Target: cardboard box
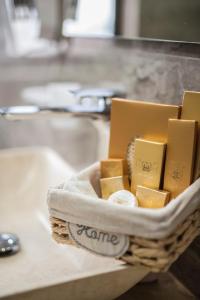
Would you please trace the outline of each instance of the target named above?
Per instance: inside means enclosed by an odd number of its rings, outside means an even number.
[[[133,139],[137,137],[166,143],[167,139],[167,135],[168,121],[169,118],[176,119],[179,117],[179,113],[180,109],[179,106],[171,105],[150,103],[139,101],[128,100],[122,99],[112,99],[111,118],[110,140],[109,151],[109,158],[126,158],[126,154],[128,145]]]
[[[164,190],[170,191],[172,199],[174,198],[187,188],[192,182],[193,176],[193,171],[196,143],[197,126],[197,122],[193,120],[175,120],[169,119],[168,136],[168,143],[167,147],[165,168],[164,181]]]
[[[135,139],[135,147],[133,161],[133,172],[131,182],[131,191],[135,194],[137,185],[140,185],[155,189],[159,189],[161,185],[161,181],[163,172],[163,166],[165,155],[166,144],[159,142],[155,142],[142,139]]]
[[[137,186],[136,191],[136,195],[138,202],[139,206],[145,208],[161,208],[163,207],[169,202],[170,198],[170,193],[166,191],[158,190],[153,189],[142,186]]]
[[[197,148],[196,157],[194,167],[194,177],[192,181],[196,180],[200,175],[200,92],[186,91],[184,93],[183,100],[183,104],[181,116],[181,119],[190,120],[196,120],[198,123],[198,129]]]
[[[103,200],[104,199],[108,199],[109,196],[115,192],[121,190],[130,190],[129,182],[128,177],[129,176],[117,176],[119,177],[105,178],[100,179],[101,192]]]
[[[106,160],[102,160],[100,163],[100,166],[101,178],[104,178],[113,177],[127,175],[128,173],[128,168],[127,161],[123,159],[110,159]]]

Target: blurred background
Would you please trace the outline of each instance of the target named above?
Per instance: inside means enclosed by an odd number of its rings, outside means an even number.
[[[110,90],[116,95],[125,95],[130,98],[168,103],[180,103],[183,89],[196,87],[198,81],[198,76],[194,76],[193,81],[189,81],[183,74],[184,68],[188,68],[182,54],[180,58],[176,58],[171,51],[173,47],[161,41],[175,41],[194,42],[199,43],[199,20],[200,4],[199,0],[158,0],[63,0],[0,0],[0,106],[19,105],[61,106],[80,102],[81,94],[86,88],[90,90],[85,97],[90,106]],[[48,146],[58,151],[75,169],[80,169],[98,159],[106,156],[108,144],[108,123],[88,120],[71,119],[65,120],[46,120],[11,122],[0,119],[1,131],[0,148],[40,145]],[[189,69],[194,75],[197,64],[191,62]],[[80,144],[82,153],[80,154]]]

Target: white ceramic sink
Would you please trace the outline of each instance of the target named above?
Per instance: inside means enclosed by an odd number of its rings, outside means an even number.
[[[23,148],[19,149],[0,150],[0,232],[9,232],[17,234],[21,242],[21,251],[12,256],[0,258],[0,298],[7,299],[50,299],[79,299],[83,300],[96,299],[113,299],[123,293],[134,285],[139,281],[148,273],[147,269],[128,266],[119,261],[95,256],[86,252],[86,251],[69,246],[58,245],[52,240],[48,218],[48,213],[46,201],[46,194],[49,186],[53,186],[60,183],[74,172],[71,167],[64,162],[56,153],[47,148]]]

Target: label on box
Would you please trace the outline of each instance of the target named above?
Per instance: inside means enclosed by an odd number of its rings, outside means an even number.
[[[80,247],[86,249],[91,252],[102,256],[113,257],[119,257],[123,255],[128,249],[129,245],[129,237],[125,235],[108,232],[97,229],[91,227],[70,223],[68,223],[68,227],[70,238]]]

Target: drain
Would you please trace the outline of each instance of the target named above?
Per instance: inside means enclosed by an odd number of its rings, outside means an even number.
[[[6,256],[14,254],[18,252],[20,248],[20,244],[19,239],[15,234],[7,233],[0,233],[0,256]]]

